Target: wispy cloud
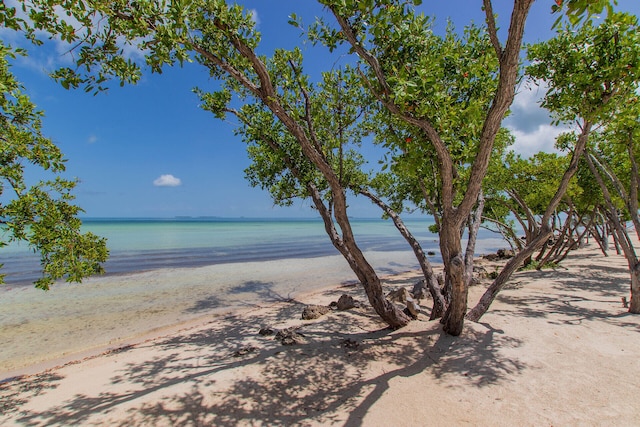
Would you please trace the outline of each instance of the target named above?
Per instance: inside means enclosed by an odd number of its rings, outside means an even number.
[[[560,133],[567,131],[565,127],[552,126],[549,112],[539,105],[546,92],[546,87],[542,84],[527,82],[520,87],[511,107],[511,115],[505,119],[504,124],[512,133],[515,138],[515,143],[511,148],[517,153],[527,157],[541,151],[548,152],[555,152],[555,140]]]
[[[182,180],[176,177],[171,174],[163,174],[153,181],[153,185],[159,187],[176,187],[182,185]]]
[[[93,144],[97,142],[98,141],[98,137],[95,135],[91,135],[87,138],[87,142],[90,144]]]
[[[260,18],[256,9],[249,9],[248,12],[253,22],[255,23],[256,27],[260,24]]]

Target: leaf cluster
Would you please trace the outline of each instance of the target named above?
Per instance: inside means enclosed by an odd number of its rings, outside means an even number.
[[[577,31],[567,27],[562,30],[551,40],[530,46],[528,50],[528,59],[532,62],[526,69],[528,75],[546,84],[549,89],[542,105],[551,112],[557,123],[565,122],[572,123],[577,117],[593,123],[604,123],[616,113],[616,109],[635,95],[640,75],[640,58],[637,47],[640,43],[637,17],[626,14],[612,14],[598,27],[588,22]]]
[[[72,281],[78,281],[87,276],[102,271],[101,263],[105,261],[108,254],[105,240],[90,233],[80,233],[81,221],[76,217],[82,210],[71,202],[74,198],[71,193],[76,183],[57,176],[54,180],[41,182],[31,187],[26,184],[25,173],[27,167],[41,169],[57,175],[65,170],[65,160],[59,148],[41,133],[41,122],[42,114],[24,93],[23,88],[10,71],[9,60],[15,56],[15,51],[0,42],[0,135],[0,194],[5,202],[0,204],[0,221],[3,231],[0,247],[14,241],[25,241],[31,249],[40,254],[43,276],[35,282],[37,287],[47,289],[55,280],[64,277]]]

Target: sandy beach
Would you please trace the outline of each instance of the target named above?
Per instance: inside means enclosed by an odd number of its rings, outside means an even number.
[[[429,322],[426,313],[397,332],[385,329],[367,304],[347,311],[333,311],[313,321],[300,320],[305,304],[329,304],[345,292],[364,303],[366,298],[360,288],[327,277],[324,289],[234,309],[229,313],[203,312],[118,345],[107,351],[93,351],[71,361],[59,358],[47,362],[61,366],[35,372],[33,364],[13,370],[27,374],[0,384],[1,425],[127,425],[171,426],[304,425],[386,426],[391,425],[553,425],[636,426],[640,417],[635,379],[640,373],[640,317],[626,313],[620,298],[628,296],[629,280],[626,261],[620,256],[603,257],[593,245],[574,252],[558,269],[518,272],[478,324],[467,322],[462,337],[444,335],[438,322]],[[257,333],[265,326],[274,331],[295,327],[301,341],[287,346],[274,336]],[[412,286],[419,276],[415,271],[385,277],[387,290]],[[486,284],[472,287],[470,301],[474,304]]]

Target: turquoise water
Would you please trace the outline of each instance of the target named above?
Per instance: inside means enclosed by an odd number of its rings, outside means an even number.
[[[293,258],[308,258],[338,254],[325,232],[322,221],[318,219],[224,219],[198,218],[149,219],[84,219],[83,229],[107,238],[111,259],[105,264],[106,274],[126,273],[168,267],[189,267],[218,264]],[[410,247],[397,231],[392,222],[378,219],[353,219],[352,224],[359,246],[365,251],[409,251]],[[2,271],[6,275],[5,282],[15,284],[29,284],[39,276],[38,257],[22,245],[13,244],[0,250],[0,263],[4,264]],[[428,220],[416,219],[405,222],[420,241],[425,251],[437,251],[437,235],[429,232],[428,227],[433,223]],[[493,236],[485,235],[485,245],[490,249],[504,247],[503,243],[493,243]],[[434,261],[440,260],[436,255]]]

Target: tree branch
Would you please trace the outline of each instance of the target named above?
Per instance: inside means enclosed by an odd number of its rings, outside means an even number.
[[[497,29],[495,20],[495,16],[493,12],[492,4],[491,0],[483,0],[483,4],[485,12],[489,36],[492,44],[496,52],[497,57],[501,58],[503,54],[503,49],[499,40],[497,33]]]

